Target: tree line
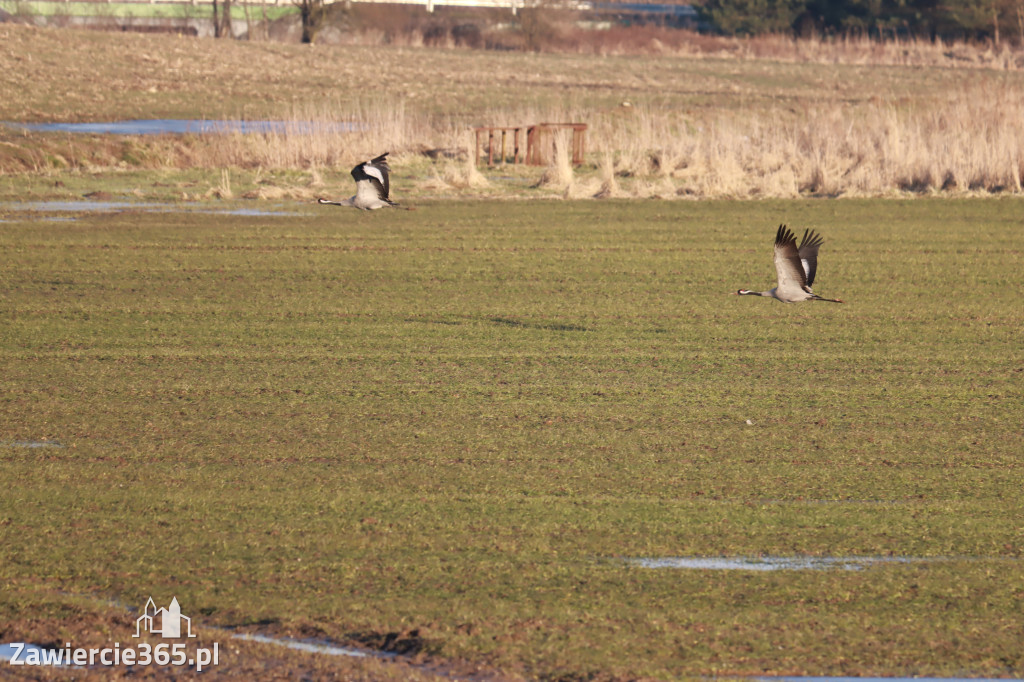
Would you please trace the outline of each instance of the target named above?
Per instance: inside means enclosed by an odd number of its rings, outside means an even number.
[[[706,0],[700,8],[702,18],[713,30],[729,35],[749,36],[770,33],[794,33],[799,36],[820,35],[865,35],[878,38],[909,37],[950,40],[991,41],[998,45],[1003,41],[1024,44],[1024,0]]]
[[[896,38],[924,38],[932,40],[961,40],[1024,45],[1024,0],[691,0],[698,12],[702,29],[726,35],[745,36],[788,33],[801,37],[837,35],[848,36],[866,36],[882,40]],[[317,31],[326,21],[331,0],[290,0],[300,11],[304,42],[314,42]],[[527,0],[528,10],[519,12],[519,21],[545,8],[554,8],[560,4],[558,0]],[[622,0],[626,2],[687,2],[687,0]],[[221,0],[225,9],[221,16],[226,17],[232,0]],[[218,31],[223,35],[230,35],[230,31]]]

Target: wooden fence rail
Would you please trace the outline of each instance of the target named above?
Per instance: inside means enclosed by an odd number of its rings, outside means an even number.
[[[499,165],[507,163],[509,159],[509,133],[512,138],[511,159],[513,164],[518,164],[522,155],[523,162],[529,165],[549,165],[554,157],[555,134],[563,130],[571,130],[571,158],[573,165],[579,165],[583,163],[585,152],[585,138],[587,123],[542,123],[529,126],[483,126],[474,128],[476,143],[474,160],[479,164],[482,156],[482,152],[486,150],[487,166],[494,166],[496,157]],[[525,132],[526,152],[521,149],[521,142]]]

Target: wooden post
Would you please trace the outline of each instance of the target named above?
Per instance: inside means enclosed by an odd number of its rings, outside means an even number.
[[[540,150],[542,134],[541,135],[542,126],[539,124],[531,127],[527,156],[527,163],[530,165],[540,165]]]
[[[495,163],[495,155],[500,153],[499,164],[506,165],[508,158],[508,131],[512,130],[513,164],[542,165],[550,163],[554,136],[559,130],[572,130],[572,164],[581,165],[584,161],[586,149],[585,136],[588,124],[580,123],[541,123],[525,127],[525,153],[522,146],[524,131],[524,127],[474,127],[476,145],[474,163],[479,164],[481,155],[482,135],[487,132],[487,164],[492,167]],[[497,130],[501,132],[500,149],[496,149],[497,145],[495,138]]]
[[[583,164],[585,152],[585,138],[586,124],[577,124],[573,126],[573,164],[578,165]]]

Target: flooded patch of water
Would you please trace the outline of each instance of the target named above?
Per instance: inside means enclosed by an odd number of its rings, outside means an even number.
[[[361,125],[350,122],[317,122],[313,121],[243,120],[167,119],[144,119],[123,121],[76,123],[33,123],[5,122],[6,126],[40,132],[62,132],[82,134],[143,135],[170,134],[265,134],[269,133],[305,135],[328,132],[351,132],[359,129]]]
[[[770,571],[789,570],[861,570],[871,566],[885,564],[907,564],[942,560],[936,558],[891,557],[667,557],[663,558],[639,558],[625,559],[626,563],[643,568],[655,569],[716,570]]]
[[[912,682],[1024,682],[1018,678],[974,678],[960,677],[946,678],[924,677],[848,677],[781,676],[777,677],[755,677],[746,679],[762,682]]]
[[[78,667],[70,664],[67,651],[58,649],[48,649],[34,644],[18,642],[20,643],[0,643],[0,661],[6,661],[12,665],[31,666],[47,666],[63,668]]]
[[[232,634],[232,638],[241,640],[281,646],[291,649],[313,653],[340,656],[381,658],[386,659],[396,658],[397,654],[389,652],[352,648],[321,641],[299,640],[246,633]]]
[[[64,448],[63,444],[55,440],[46,439],[42,440],[17,440],[4,442],[0,442],[2,444],[10,447],[31,448]]]
[[[47,201],[0,204],[0,208],[12,211],[29,211],[38,213],[53,212],[119,212],[126,211],[199,213],[221,215],[256,216],[271,216],[298,215],[289,211],[265,208],[223,208],[195,207],[185,204],[149,202],[70,200],[68,201]],[[46,220],[62,220],[50,217]]]
[[[54,212],[88,212],[92,211],[99,212],[108,212],[128,210],[155,210],[168,205],[156,203],[119,201],[99,201],[75,200],[73,201],[47,201],[14,203],[3,205],[4,208],[15,211]]]
[[[251,216],[266,216],[297,215],[297,213],[279,210],[252,208],[239,208],[235,209],[221,209],[223,210],[213,209],[207,210],[203,209],[194,211],[200,213],[208,213],[220,215]]]

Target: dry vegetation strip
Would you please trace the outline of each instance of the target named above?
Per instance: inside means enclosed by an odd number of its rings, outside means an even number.
[[[547,187],[566,196],[761,197],[880,195],[902,192],[1020,192],[1024,173],[1024,120],[1024,73],[1011,69],[950,68],[937,53],[929,66],[896,64],[844,43],[832,46],[837,63],[826,63],[827,45],[811,42],[789,55],[780,47],[771,58],[712,53],[633,56],[547,55],[385,46],[372,47],[373,69],[364,68],[369,46],[305,46],[5,27],[0,27],[0,77],[6,96],[0,103],[0,120],[77,121],[134,118],[281,118],[324,123],[316,132],[133,141],[1,132],[0,172],[98,170],[114,166],[291,169],[341,169],[384,148],[400,159],[428,148],[470,148],[468,126],[573,119],[591,124],[588,164]],[[471,171],[444,161],[417,172],[425,192],[452,192],[474,184]],[[364,123],[355,133],[341,133],[326,125],[341,120]]]

